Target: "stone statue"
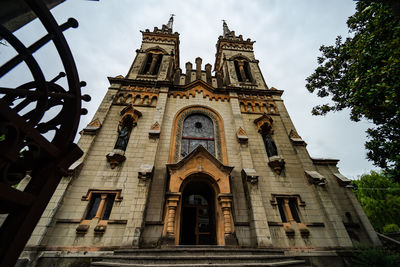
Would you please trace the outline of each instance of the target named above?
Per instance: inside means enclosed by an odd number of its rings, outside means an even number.
[[[269,133],[264,135],[264,142],[268,157],[277,156],[278,154],[276,145],[272,138],[270,134]]]
[[[118,134],[118,138],[115,145],[114,149],[124,150],[125,152],[128,142],[129,138],[130,128],[129,127],[125,125],[125,127],[124,125],[120,131],[120,127],[117,128]]]

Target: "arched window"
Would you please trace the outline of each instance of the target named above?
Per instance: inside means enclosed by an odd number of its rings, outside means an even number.
[[[156,51],[155,51],[147,53],[147,55],[146,60],[144,66],[143,66],[141,74],[148,75],[157,75],[158,72],[161,64],[162,58],[163,55],[160,53]]]
[[[202,114],[194,114],[189,116],[185,119],[183,123],[183,127],[181,147],[181,156],[184,157],[194,150],[197,146],[201,145],[208,150],[211,154],[215,156],[215,149],[214,128],[212,120],[209,117]]]

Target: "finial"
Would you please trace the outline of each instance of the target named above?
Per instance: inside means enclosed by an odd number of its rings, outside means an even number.
[[[175,15],[176,14],[171,14],[171,16],[168,22],[167,27],[172,30],[173,24],[173,18]]]
[[[222,22],[223,20],[223,36],[224,38],[227,37],[228,34],[229,36],[230,32],[230,31],[225,20],[223,18]]]

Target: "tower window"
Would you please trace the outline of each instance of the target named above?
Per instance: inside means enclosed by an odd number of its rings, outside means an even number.
[[[108,220],[110,216],[114,201],[116,197],[116,193],[112,193],[92,193],[91,195],[89,204],[87,212],[85,218],[85,220],[99,219],[102,220]]]
[[[278,196],[277,201],[278,208],[282,222],[287,222],[294,221],[298,223],[300,223],[300,219],[298,209],[298,202],[296,197],[279,197]]]
[[[163,55],[158,53],[148,53],[146,59],[144,66],[142,70],[141,74],[148,75],[156,75],[158,72],[161,64],[162,58]]]
[[[183,124],[183,129],[181,147],[181,153],[182,157],[184,157],[194,150],[197,146],[201,145],[208,150],[211,154],[215,156],[215,148],[214,129],[212,120],[208,117],[204,115],[200,114],[195,114],[187,117]]]

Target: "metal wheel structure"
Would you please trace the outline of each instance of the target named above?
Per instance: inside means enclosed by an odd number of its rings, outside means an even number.
[[[23,61],[29,69],[33,79],[14,88],[0,87],[0,214],[6,214],[6,218],[0,227],[0,266],[14,266],[21,252],[25,246],[62,177],[67,174],[68,167],[83,154],[81,150],[73,141],[75,137],[81,115],[87,113],[86,109],[81,109],[81,100],[90,101],[90,95],[81,96],[81,87],[85,86],[85,82],[80,82],[72,54],[62,32],[70,27],[75,28],[79,25],[75,19],[71,19],[59,26],[42,0],[25,0],[26,4],[35,14],[48,33],[27,48],[12,32],[0,24],[0,36],[10,44],[18,54],[0,67],[0,78],[6,74]],[[60,74],[48,82],[43,72],[32,54],[50,41],[54,43],[64,68]],[[28,174],[32,177],[23,191],[18,190],[14,187]],[[67,81],[66,89],[56,83],[61,78]],[[50,131],[54,134],[50,139],[49,135]]]

